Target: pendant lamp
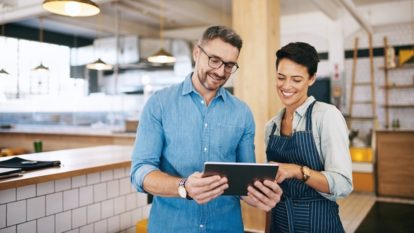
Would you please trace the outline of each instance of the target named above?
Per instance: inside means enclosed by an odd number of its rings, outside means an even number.
[[[44,65],[43,65],[42,61],[38,66],[35,67],[31,70],[33,71],[41,73],[48,72],[49,70],[49,68]],[[43,43],[43,21],[40,17],[39,22],[39,42]]]
[[[176,61],[176,58],[171,54],[166,51],[163,47],[163,38],[164,16],[164,1],[162,0],[160,2],[161,6],[160,7],[160,35],[161,45],[161,49],[146,59],[150,62],[153,63],[165,64],[166,63],[172,63]]]
[[[5,70],[3,69],[4,68],[0,69],[0,75],[9,75],[9,73]]]
[[[88,66],[85,66],[89,69],[98,70],[110,70],[114,67],[111,65],[106,63],[99,58],[99,59],[92,63],[86,65]]]
[[[92,1],[90,0],[44,0],[43,3],[43,8],[48,11],[59,15],[74,17],[84,17],[97,15],[100,11],[100,10],[99,6]]]

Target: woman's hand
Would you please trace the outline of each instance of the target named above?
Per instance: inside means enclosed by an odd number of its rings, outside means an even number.
[[[281,183],[286,179],[294,178],[297,179],[302,179],[302,177],[301,166],[296,164],[282,163],[277,163],[279,164],[279,168],[276,177],[276,182],[280,184]]]

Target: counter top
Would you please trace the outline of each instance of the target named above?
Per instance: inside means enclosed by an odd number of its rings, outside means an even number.
[[[377,129],[376,132],[383,133],[413,133],[414,131],[414,129]]]
[[[31,160],[60,160],[62,166],[26,172],[20,177],[0,180],[0,190],[45,182],[55,179],[61,179],[81,175],[88,173],[130,166],[130,161],[132,150],[132,146],[128,146],[108,145],[109,146],[88,147],[90,148],[72,149],[24,155],[17,156],[19,157]],[[12,157],[2,157],[0,160],[6,160]]]
[[[105,136],[128,137],[135,137],[136,133],[126,132],[119,127],[106,127],[96,128],[84,126],[73,126],[51,125],[13,125],[12,128],[6,129],[0,129],[0,134],[5,133],[21,133],[28,134],[26,133],[35,134],[51,134],[58,135],[56,134],[67,135],[78,135],[99,136]]]

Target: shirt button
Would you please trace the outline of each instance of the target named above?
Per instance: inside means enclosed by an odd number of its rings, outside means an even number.
[[[199,227],[202,228],[205,226],[202,224],[200,224]]]
[[[201,104],[204,104],[204,101],[202,99]]]
[[[206,152],[207,151],[207,147],[204,147],[204,151]]]
[[[205,122],[204,127],[207,128],[208,124],[206,123]]]

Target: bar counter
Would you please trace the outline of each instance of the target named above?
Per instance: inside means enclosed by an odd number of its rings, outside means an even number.
[[[135,138],[135,133],[125,132],[123,129],[110,127],[102,128],[97,128],[82,126],[71,126],[49,125],[16,125],[9,129],[0,129],[0,148],[21,148],[28,152],[33,152],[33,142],[40,139],[43,143],[43,151],[50,151],[98,146],[103,145],[133,145]]]
[[[104,146],[56,151],[33,154],[22,155],[18,157],[34,160],[60,160],[62,166],[26,172],[20,177],[0,180],[0,232],[27,232],[30,228],[30,232],[60,232],[73,230],[79,232],[116,232],[123,231],[134,232],[136,222],[148,217],[150,206],[147,202],[147,195],[137,192],[132,188],[129,177],[130,167],[131,146],[110,145]],[[5,157],[0,160],[4,160],[11,157]]]

